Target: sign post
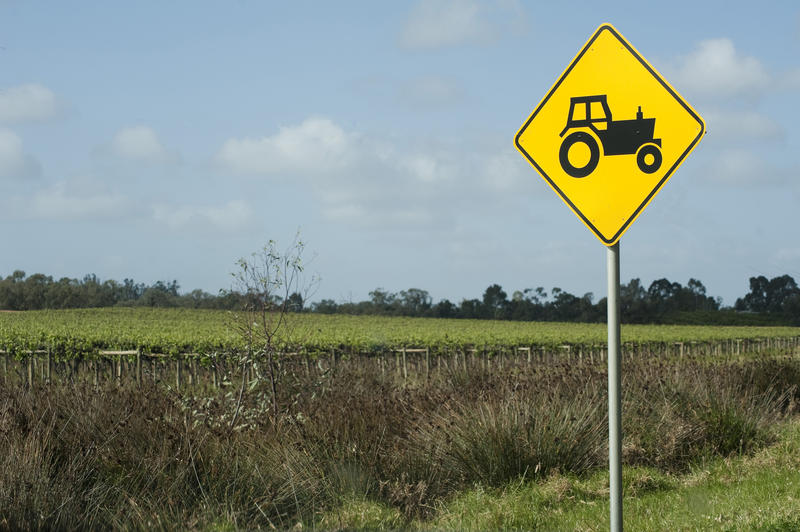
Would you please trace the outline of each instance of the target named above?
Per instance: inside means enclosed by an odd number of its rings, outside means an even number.
[[[608,365],[610,512],[611,531],[622,531],[620,312],[619,307],[620,269],[619,240],[699,142],[705,133],[705,122],[674,89],[612,25],[604,24],[597,29],[520,129],[515,138],[515,146],[574,213],[607,248],[608,282]]]
[[[621,452],[621,421],[622,417],[621,406],[621,373],[619,292],[620,284],[620,254],[618,242],[607,248],[607,312],[608,334],[607,342],[608,380],[609,444],[610,502],[610,529],[614,531],[622,531],[622,475]]]

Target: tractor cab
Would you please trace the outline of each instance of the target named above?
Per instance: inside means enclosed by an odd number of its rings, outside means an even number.
[[[568,130],[581,127],[588,127],[596,131],[607,129],[608,123],[612,121],[612,114],[607,102],[607,95],[597,95],[595,96],[589,96],[575,97],[571,98],[567,123],[559,136],[563,137]]]

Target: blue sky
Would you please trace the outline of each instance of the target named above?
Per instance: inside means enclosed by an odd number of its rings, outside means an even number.
[[[605,295],[605,247],[584,227],[513,147],[513,135],[596,28],[610,21],[706,119],[708,135],[621,240],[622,282],[637,276],[646,284],[663,277],[685,284],[693,276],[728,304],[747,292],[749,276],[790,274],[800,281],[800,238],[797,230],[800,73],[800,5],[795,2],[547,2],[448,0],[402,2],[30,2],[0,0],[0,223],[4,229],[0,255],[0,276],[17,269],[69,277],[133,278],[142,282],[177,279],[184,290],[228,288],[236,259],[259,249],[270,238],[287,245],[299,228],[321,283],[313,299],[362,300],[376,287],[397,291],[413,287],[428,290],[435,300],[478,297],[489,284],[500,283],[507,291],[556,286],[575,294]]]

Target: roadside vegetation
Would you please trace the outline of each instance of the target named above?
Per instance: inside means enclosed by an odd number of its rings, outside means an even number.
[[[180,393],[164,385],[69,385],[3,386],[0,390],[0,429],[5,447],[0,462],[0,527],[11,529],[119,528],[280,529],[386,529],[603,529],[606,516],[607,427],[605,401],[606,375],[601,366],[552,364],[486,369],[480,365],[447,367],[439,374],[406,380],[377,363],[341,365],[323,372],[283,374],[277,391],[281,412],[275,412],[268,379],[254,382],[242,397],[234,383],[215,389],[194,388]],[[786,351],[769,357],[728,362],[686,358],[682,362],[647,359],[626,360],[624,383],[624,452],[627,516],[633,529],[649,529],[663,518],[673,519],[674,529],[696,524],[711,529],[740,528],[791,529],[798,509],[798,414],[800,363]],[[695,519],[686,516],[687,508],[696,512]]]

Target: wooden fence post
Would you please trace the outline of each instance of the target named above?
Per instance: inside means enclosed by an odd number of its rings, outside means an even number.
[[[50,346],[48,346],[47,351],[47,356],[46,377],[46,381],[47,385],[51,385],[52,371],[52,355]]]
[[[141,347],[137,347],[136,354],[136,377],[137,383],[141,388],[142,382],[142,352]]]
[[[30,354],[27,358],[27,387],[30,388],[33,386],[34,377],[33,362],[33,354]]]

